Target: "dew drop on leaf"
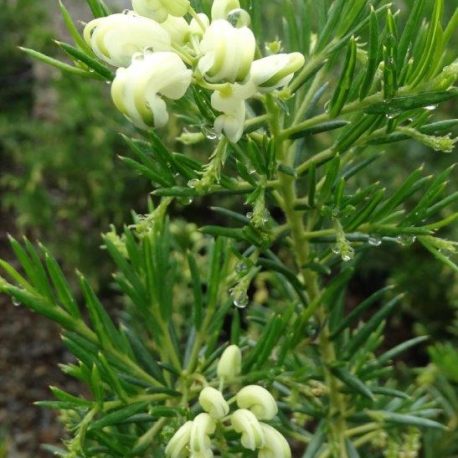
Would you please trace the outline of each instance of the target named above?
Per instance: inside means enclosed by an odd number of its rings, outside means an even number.
[[[380,246],[382,244],[382,240],[380,237],[372,235],[371,237],[370,235],[368,241],[369,245],[376,247]]]

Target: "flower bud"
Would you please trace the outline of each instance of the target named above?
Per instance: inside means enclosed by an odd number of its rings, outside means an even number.
[[[192,426],[190,438],[190,446],[191,456],[196,457],[212,457],[213,455],[211,448],[211,442],[209,436],[214,433],[216,426],[215,422],[208,413],[201,413],[196,417],[192,423]]]
[[[236,345],[229,345],[225,350],[221,356],[217,366],[217,374],[219,378],[224,380],[229,381],[240,375],[241,371],[242,356],[240,348]]]
[[[304,65],[305,61],[304,56],[298,52],[287,54],[278,54],[270,56],[254,61],[251,68],[251,76],[252,80],[261,90],[263,89],[267,91],[287,85],[293,77],[295,72],[299,70]]]
[[[258,458],[291,458],[292,455],[290,447],[283,435],[274,428],[269,425],[263,423],[259,423],[264,434],[265,439],[265,443],[263,447],[259,450]]]
[[[205,75],[208,80],[212,82],[240,82],[246,79],[249,73],[254,57],[256,44],[254,35],[250,29],[246,27],[238,28],[233,27],[230,23],[224,20],[217,20],[212,23],[206,31],[200,44],[200,48],[203,55],[199,61],[198,67],[201,73]]]
[[[239,0],[214,0],[211,11],[211,16],[213,21],[220,19],[226,19],[230,11],[240,8],[240,4]]]
[[[180,17],[184,16],[189,10],[190,3],[189,0],[132,0],[133,9],[140,15],[151,18],[159,22],[162,22],[166,20],[169,14],[173,16]]]
[[[250,385],[241,389],[236,395],[237,405],[241,408],[250,410],[258,419],[265,420],[270,420],[278,413],[278,408],[275,400],[268,390],[258,385]]]
[[[169,16],[161,25],[169,34],[171,38],[172,44],[180,47],[184,45],[188,41],[190,34],[190,26],[183,17],[179,17]]]
[[[214,388],[210,387],[205,387],[201,392],[199,398],[199,402],[203,409],[214,419],[220,419],[224,417],[229,413],[230,409],[228,404],[225,400],[221,392]]]
[[[242,434],[241,441],[243,447],[251,450],[255,450],[264,446],[265,442],[264,434],[260,423],[256,417],[251,411],[244,409],[240,409],[231,414],[231,422],[235,431]]]
[[[182,97],[191,83],[192,73],[175,53],[167,52],[152,53],[147,52],[144,54],[140,54],[132,59],[132,64],[127,68],[118,68],[111,90],[113,100],[117,108],[138,127],[145,128],[149,126],[162,127],[168,122],[168,115],[165,103],[159,95],[175,100]]]
[[[165,453],[167,457],[172,458],[182,458],[187,455],[187,450],[191,435],[191,431],[193,423],[194,422],[188,421],[178,429],[174,435],[170,440],[165,449]]]
[[[121,67],[127,67],[130,63],[133,55],[138,52],[142,51],[146,48],[150,48],[155,51],[165,51],[170,49],[171,45],[171,39],[169,33],[153,20],[132,14],[116,14],[105,17],[96,19],[87,24],[84,30],[84,37],[86,41],[91,47],[95,54],[102,60],[114,66]]]

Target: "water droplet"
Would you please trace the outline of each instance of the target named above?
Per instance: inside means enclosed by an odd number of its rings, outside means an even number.
[[[122,14],[126,15],[130,15],[131,11],[132,10],[126,9],[125,8],[122,12]]]
[[[188,187],[192,188],[196,188],[198,186],[199,182],[199,180],[197,179],[191,179],[193,180],[189,180],[187,184],[188,186]]]
[[[183,206],[189,205],[193,203],[193,198],[189,197],[183,197],[179,199],[179,201]]]
[[[230,289],[229,292],[232,298],[234,306],[241,309],[246,308],[249,302],[248,294],[244,291],[242,291],[236,287]]]
[[[269,211],[266,209],[265,209],[262,216],[262,223],[265,224],[269,221],[270,215]]]
[[[410,235],[402,235],[397,237],[396,236],[396,241],[402,246],[407,247],[412,245],[416,240],[416,236]]]
[[[429,111],[433,111],[437,109],[438,106],[436,105],[428,105],[430,106],[426,106],[425,109],[425,110]]]
[[[353,255],[348,252],[346,252],[342,254],[341,257],[344,262],[348,262],[352,260],[353,259]]]
[[[382,243],[382,239],[379,237],[374,235],[370,235],[368,241],[369,245],[376,247],[380,246]]]
[[[245,10],[241,8],[237,8],[237,9],[232,10],[228,13],[227,20],[230,24],[237,28],[240,28],[249,26],[251,22],[251,19],[249,13]]]
[[[255,169],[251,169],[248,171],[249,175],[254,175],[256,174],[256,170]]]
[[[17,307],[21,306],[22,305],[21,302],[14,298],[12,300],[13,305]]]
[[[212,128],[207,126],[203,126],[205,127],[202,127],[202,132],[208,140],[216,140],[220,138],[220,135]]]
[[[388,113],[387,115],[386,113],[386,118],[389,120],[395,119],[398,115],[397,113]]]
[[[333,253],[337,255],[340,254],[340,249],[337,245],[333,247],[331,248],[333,249],[331,249]]]
[[[111,85],[112,82],[108,80],[106,81],[105,82],[106,85]]]

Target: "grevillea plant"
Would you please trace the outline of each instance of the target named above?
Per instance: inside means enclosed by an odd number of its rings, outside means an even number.
[[[48,447],[57,455],[67,457],[216,457],[302,458],[417,457],[426,431],[446,429],[437,418],[441,408],[420,384],[402,385],[391,363],[402,352],[426,339],[421,335],[390,348],[383,344],[386,319],[398,309],[402,293],[390,284],[349,308],[346,287],[364,257],[375,256],[392,243],[405,250],[419,244],[455,271],[456,244],[441,237],[441,230],[457,219],[452,207],[458,196],[446,192],[452,168],[427,177],[413,154],[410,175],[384,183],[368,180],[396,154],[403,154],[407,139],[427,147],[432,162],[440,151],[451,152],[456,141],[449,132],[458,121],[434,118],[435,108],[457,96],[458,63],[447,45],[458,25],[458,12],[445,21],[444,0],[411,2],[400,11],[384,0],[312,0],[244,1],[132,0],[132,10],[111,14],[102,0],[86,0],[95,17],[81,32],[62,3],[61,12],[75,44],[57,43],[73,63],[60,62],[30,49],[25,52],[66,72],[109,83],[114,106],[127,117],[126,149],[130,151],[118,166],[130,166],[153,183],[149,214],[135,214],[131,225],[104,234],[102,243],[114,262],[115,307],[106,309],[82,274],[79,293],[73,292],[54,257],[42,246],[10,240],[21,268],[2,262],[1,290],[23,305],[56,321],[62,328],[63,342],[76,359],[61,369],[90,387],[90,394],[77,396],[52,387],[55,400],[39,403],[58,410],[69,434],[61,447]],[[195,211],[211,202],[213,215]],[[173,216],[181,213],[191,216],[188,222]]]

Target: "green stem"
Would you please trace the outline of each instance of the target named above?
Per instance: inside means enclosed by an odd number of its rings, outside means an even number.
[[[310,212],[307,228],[304,222],[304,212],[295,210],[294,206],[297,199],[296,185],[295,178],[280,172],[278,192],[281,197],[279,201],[291,230],[291,241],[296,260],[299,278],[304,284],[311,302],[317,302],[321,296],[317,273],[304,267],[311,258],[310,242],[303,235],[313,231],[314,219],[314,214]],[[346,410],[345,399],[340,390],[339,381],[334,377],[329,368],[336,360],[336,354],[334,345],[330,338],[329,327],[325,324],[327,320],[327,312],[325,306],[318,302],[317,317],[322,325],[319,341],[319,347],[323,358],[325,381],[329,391],[329,401],[330,405],[328,413],[331,427],[330,436],[330,442],[333,458],[347,458],[345,443],[346,426],[345,415]],[[268,96],[266,100],[267,107],[271,115],[271,130],[275,142],[277,157],[285,166],[290,167],[294,160],[294,150],[291,146],[291,142],[284,139],[288,138],[280,135],[282,127],[282,121],[279,109],[272,97]]]

